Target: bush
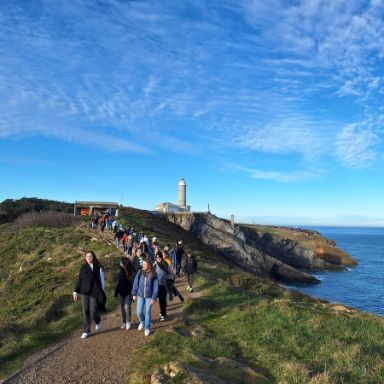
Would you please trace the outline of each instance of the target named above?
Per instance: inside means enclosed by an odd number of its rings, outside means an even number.
[[[71,214],[63,212],[51,211],[44,211],[40,212],[31,212],[23,214],[14,221],[13,226],[16,229],[20,229],[40,226],[45,227],[64,227],[70,225],[78,224],[83,221],[80,217],[76,217]]]

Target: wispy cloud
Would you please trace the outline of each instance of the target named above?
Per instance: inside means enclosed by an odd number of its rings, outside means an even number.
[[[346,125],[339,133],[335,144],[336,146],[336,155],[344,165],[354,168],[360,168],[366,166],[372,165],[377,158],[378,154],[375,148],[379,141],[378,137],[366,123],[359,124],[354,124]]]
[[[349,168],[377,159],[375,143],[383,134],[377,131],[371,135],[345,132],[349,123],[371,117],[375,119],[375,107],[382,98],[380,65],[384,52],[384,29],[381,18],[384,5],[375,1],[361,3],[344,0],[313,1],[303,0],[298,2],[245,0],[182,2],[165,1],[111,2],[101,5],[93,1],[54,2],[46,0],[27,2],[19,0],[0,4],[0,94],[3,100],[0,106],[0,138],[40,135],[115,150],[140,153],[149,148],[159,148],[192,153],[197,146],[203,152],[219,152],[230,145],[252,153],[299,154],[305,162],[310,163],[328,155],[328,149],[338,142],[336,159]],[[360,103],[371,106],[355,112],[347,120],[328,111],[327,105],[341,98],[349,100],[353,108]],[[360,151],[349,151],[343,143],[359,136]],[[208,140],[195,143],[202,136]]]
[[[313,171],[305,171],[285,172],[267,171],[258,169],[248,168],[240,166],[233,166],[229,166],[230,169],[238,171],[247,173],[251,178],[258,179],[273,181],[281,183],[296,183],[319,178],[325,173],[321,170]]]

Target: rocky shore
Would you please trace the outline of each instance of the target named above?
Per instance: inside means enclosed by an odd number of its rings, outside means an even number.
[[[171,222],[179,225],[184,229],[192,233],[206,244],[213,248],[224,256],[237,264],[259,276],[263,276],[286,282],[299,282],[315,284],[320,282],[312,275],[307,271],[330,270],[339,270],[358,263],[351,256],[337,247],[334,241],[322,237],[318,232],[284,227],[275,227],[240,224],[232,225],[230,221],[219,218],[209,213],[184,213],[182,214],[165,214],[166,218]]]

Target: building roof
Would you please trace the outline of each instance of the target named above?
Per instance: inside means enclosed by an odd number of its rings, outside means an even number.
[[[120,205],[116,202],[107,202],[89,201],[75,201],[75,206],[94,206],[117,207]]]

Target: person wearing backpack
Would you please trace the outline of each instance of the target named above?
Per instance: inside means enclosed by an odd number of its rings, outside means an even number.
[[[158,286],[159,288],[158,279],[155,270],[152,265],[146,254],[141,254],[142,260],[142,268],[136,275],[133,285],[132,291],[133,301],[136,302],[136,308],[137,316],[140,322],[138,328],[139,331],[145,329],[144,335],[149,337],[151,328],[151,309],[158,297]]]
[[[131,328],[131,313],[132,295],[131,297],[132,284],[134,277],[134,273],[133,266],[131,260],[127,257],[122,257],[120,264],[120,270],[117,284],[115,290],[115,297],[119,297],[118,298],[120,304],[122,319],[122,323],[120,328],[128,330]]]

